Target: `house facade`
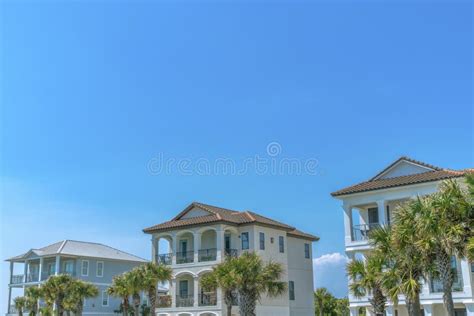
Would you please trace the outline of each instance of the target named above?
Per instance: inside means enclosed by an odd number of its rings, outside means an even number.
[[[169,221],[144,229],[144,232],[151,235],[152,247],[152,257],[155,262],[171,265],[173,272],[173,277],[168,295],[158,297],[157,316],[227,316],[220,288],[213,292],[207,292],[200,286],[200,278],[211,271],[212,267],[222,262],[228,256],[237,256],[246,251],[256,252],[266,261],[271,260],[282,264],[285,270],[283,281],[288,282],[288,293],[276,298],[262,297],[257,306],[257,314],[263,316],[277,315],[307,316],[314,315],[313,294],[312,243],[320,238],[304,233],[288,225],[249,211],[241,212],[194,202]],[[236,294],[235,306],[232,310],[232,315],[239,315]]]
[[[340,190],[332,193],[332,196],[340,200],[344,211],[345,250],[347,255],[350,259],[363,258],[365,254],[371,250],[368,240],[368,235],[371,229],[390,224],[393,220],[393,215],[399,204],[407,200],[436,192],[442,180],[453,179],[462,182],[466,173],[473,170],[453,170],[441,168],[405,157],[401,157],[369,180]],[[474,275],[474,264],[454,257],[452,263],[457,273],[453,290],[453,295],[457,316],[474,316],[474,297],[473,293]],[[442,285],[436,278],[424,283],[420,299],[425,316],[442,316],[446,315],[443,303]],[[358,315],[360,307],[370,307],[368,297],[357,299],[349,293],[351,316]],[[403,316],[408,315],[403,297],[396,308],[391,303],[386,311],[388,316],[398,315]]]
[[[115,310],[120,308],[120,299],[109,297],[106,291],[112,282],[112,278],[148,261],[130,254],[102,244],[69,240],[65,240],[37,249],[31,249],[25,253],[7,260],[10,264],[10,275],[8,289],[8,308],[7,315],[17,315],[13,302],[14,294],[23,295],[26,288],[34,286],[40,286],[51,276],[61,274],[67,274],[95,285],[99,290],[98,297],[85,300],[83,315],[113,315]]]

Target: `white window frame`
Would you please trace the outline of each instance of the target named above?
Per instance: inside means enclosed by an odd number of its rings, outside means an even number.
[[[107,290],[103,290],[102,293],[101,302],[101,306],[104,307],[108,307],[109,305],[109,296],[107,292]],[[104,300],[105,296],[107,298],[106,302],[108,303],[104,304]]]
[[[96,277],[98,277],[102,278],[104,275],[104,261],[97,261],[96,264]],[[102,272],[100,276],[99,274],[99,264],[103,265],[102,266]]]
[[[90,263],[89,260],[81,260],[81,276],[89,276]],[[84,274],[84,263],[87,262],[87,272],[88,273]]]
[[[263,232],[259,232],[259,250],[265,250],[265,233]]]

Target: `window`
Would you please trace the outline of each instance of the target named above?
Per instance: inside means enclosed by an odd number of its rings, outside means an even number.
[[[304,244],[305,258],[310,258],[310,245],[307,243]]]
[[[102,293],[102,306],[108,306],[109,304],[109,296],[106,290],[103,290]]]
[[[280,253],[284,253],[284,238],[283,236],[279,236],[279,251]]]
[[[374,207],[376,208],[369,208],[368,211],[368,215],[369,225],[376,224],[378,224],[379,223],[378,208]]]
[[[391,219],[390,208],[388,204],[386,207],[386,212],[387,224],[390,225],[391,223]]]
[[[103,277],[104,269],[104,262],[102,261],[97,261],[96,270],[96,276],[99,277]]]
[[[55,273],[55,265],[53,263],[49,263],[48,266],[48,276],[56,274]]]
[[[249,234],[248,232],[244,232],[241,234],[242,244],[242,250],[246,250],[249,249]]]
[[[89,272],[89,261],[87,260],[82,260],[81,271],[82,276],[88,276]]]
[[[259,238],[260,250],[265,250],[265,234],[262,232],[259,233]]]
[[[291,300],[295,300],[294,282],[295,281],[289,281],[289,299]]]
[[[179,296],[182,298],[187,298],[188,296],[188,281],[186,280],[181,280],[179,283]]]
[[[471,263],[471,272],[473,272],[474,274],[474,263]]]

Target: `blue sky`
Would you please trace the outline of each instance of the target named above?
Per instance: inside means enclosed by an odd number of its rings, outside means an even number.
[[[66,238],[102,242],[145,257],[150,257],[149,239],[140,229],[167,220],[193,200],[241,210],[249,209],[286,222],[322,238],[313,248],[326,270],[317,269],[317,285],[326,285],[338,295],[346,293],[342,274],[343,228],[341,204],[329,196],[330,192],[369,177],[403,154],[443,167],[462,168],[473,165],[473,67],[473,9],[471,1],[392,1],[382,4],[375,1],[321,1],[197,2],[106,1],[44,2],[3,1],[1,5],[2,50],[1,91],[1,259]],[[164,155],[168,159],[196,161],[226,158],[239,164],[248,157],[268,157],[266,149],[269,142],[277,142],[281,149],[278,159],[317,160],[317,174],[259,174],[251,169],[243,175],[186,175],[175,170],[154,176],[147,167],[151,159]],[[8,263],[2,263],[0,308],[5,311]]]

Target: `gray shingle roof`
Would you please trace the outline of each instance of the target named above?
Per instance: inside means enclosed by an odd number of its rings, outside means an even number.
[[[7,259],[7,261],[12,261],[24,259],[31,253],[32,253],[40,257],[56,255],[60,254],[81,257],[89,257],[114,260],[118,260],[138,262],[147,262],[147,260],[120,250],[98,243],[69,240],[65,240],[44,247],[39,249],[30,249],[27,253]]]

